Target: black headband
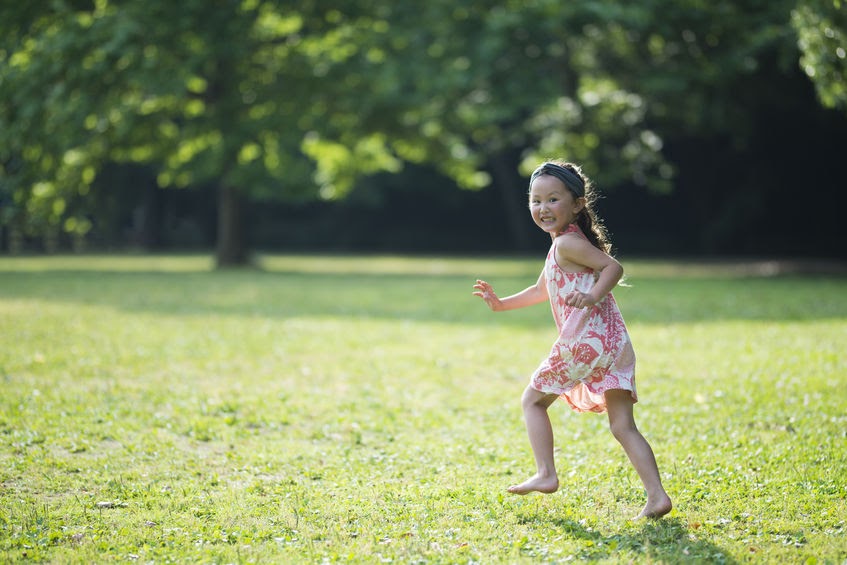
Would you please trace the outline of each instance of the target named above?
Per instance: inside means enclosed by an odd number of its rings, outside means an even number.
[[[578,197],[583,197],[585,193],[585,183],[581,177],[567,168],[555,163],[547,162],[539,166],[531,175],[530,184],[538,177],[544,175],[554,176],[558,179],[570,190]]]

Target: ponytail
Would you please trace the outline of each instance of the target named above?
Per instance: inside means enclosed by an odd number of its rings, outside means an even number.
[[[578,176],[584,183],[584,189],[585,207],[580,211],[575,220],[577,225],[585,235],[591,244],[607,254],[611,254],[612,248],[611,242],[603,222],[599,218],[594,209],[594,204],[596,200],[596,194],[590,180],[577,165],[562,162],[558,164]],[[576,198],[580,195],[573,194]]]
[[[587,205],[578,215],[575,222],[588,239],[590,243],[607,254],[611,254],[612,246],[608,239],[607,233],[604,226],[596,217],[592,209]]]

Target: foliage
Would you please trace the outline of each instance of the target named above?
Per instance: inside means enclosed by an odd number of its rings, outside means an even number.
[[[400,126],[377,119],[375,127],[389,131],[390,147],[404,160],[414,162],[428,161],[467,188],[481,188],[497,182],[499,160],[516,169],[523,160],[522,173],[543,157],[562,154],[586,164],[609,183],[634,178],[640,182],[663,178],[656,169],[665,163],[644,122],[644,101],[641,95],[619,85],[614,64],[606,64],[597,53],[616,30],[609,31],[609,22],[624,9],[611,2],[604,8],[590,2],[562,3],[549,0],[517,3],[470,0],[462,3],[440,1],[430,2],[422,9],[415,5],[392,4],[387,16],[388,32],[383,36],[384,68],[392,80],[391,88],[374,90],[368,104],[381,116],[393,116]]]
[[[644,503],[642,489],[602,416],[572,414],[562,405],[552,407],[563,490],[552,496],[510,497],[503,487],[524,477],[533,466],[520,415],[519,396],[527,375],[554,338],[549,312],[543,307],[494,315],[469,294],[473,278],[483,275],[505,291],[521,288],[536,276],[539,261],[378,257],[262,257],[263,271],[215,272],[209,256],[0,258],[0,331],[11,339],[0,352],[0,553],[4,562],[326,562],[555,563],[568,561],[737,563],[758,562],[841,563],[845,558],[845,417],[843,337],[847,328],[844,278],[766,275],[769,265],[626,264],[631,286],[616,291],[639,354],[639,425],[653,445],[676,508],[666,520],[639,524],[625,521]]]
[[[64,219],[66,229],[86,231],[86,220],[65,215],[68,203],[86,195],[99,170],[108,162],[154,163],[161,187],[182,187],[210,182],[257,196],[275,193],[281,183],[289,199],[309,193],[311,168],[301,149],[305,133],[338,116],[333,109],[311,97],[313,91],[337,92],[321,80],[320,66],[340,56],[358,39],[349,25],[322,26],[324,15],[269,2],[225,2],[210,10],[207,2],[110,2],[103,0],[86,7],[57,2],[40,9],[9,9],[8,28],[20,27],[5,40],[0,90],[2,100],[3,191],[11,194],[26,219],[54,225]],[[363,171],[374,167],[365,151],[354,151]]]
[[[61,1],[4,5],[0,14],[0,221],[33,234],[61,230],[83,234],[96,222],[90,186],[113,163],[143,164],[164,188],[211,186],[218,188],[218,240],[242,246],[244,226],[238,222],[242,201],[336,199],[346,195],[362,175],[400,171],[405,163],[427,164],[465,188],[497,187],[514,240],[523,238],[518,219],[524,175],[542,158],[560,156],[581,162],[600,186],[666,193],[680,183],[693,192],[697,210],[714,210],[712,180],[701,169],[715,146],[730,148],[706,167],[720,170],[757,140],[763,108],[795,109],[796,92],[782,87],[801,61],[825,104],[838,107],[844,99],[843,17],[840,0],[716,1],[579,2],[491,0],[437,0],[421,3],[308,0],[294,4],[270,0],[228,0],[211,6],[200,0]],[[755,200],[767,191],[767,180],[753,180],[737,198]],[[718,227],[733,220],[729,211],[715,220]]]
[[[847,111],[847,46],[847,8],[841,0],[801,0],[792,12],[792,23],[797,32],[799,39],[798,44],[802,53],[800,62],[805,72],[814,83],[820,99],[825,106]]]

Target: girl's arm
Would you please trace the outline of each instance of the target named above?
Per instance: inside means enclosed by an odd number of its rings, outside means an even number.
[[[521,308],[537,304],[548,299],[546,284],[546,279],[542,271],[535,285],[529,287],[520,292],[501,299],[497,296],[490,284],[481,280],[477,280],[474,287],[477,291],[472,294],[480,297],[484,300],[491,310],[496,312]]]
[[[570,236],[566,235],[558,237],[556,249],[556,258],[560,265],[571,265],[590,268],[599,275],[591,290],[586,293],[575,291],[568,294],[566,298],[566,304],[578,308],[590,307],[603,299],[617,284],[623,276],[623,269],[619,262],[609,255],[578,236]]]

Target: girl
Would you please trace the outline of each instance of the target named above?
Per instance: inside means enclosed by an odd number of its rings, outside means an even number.
[[[603,227],[595,218],[590,182],[578,167],[570,163],[545,162],[533,172],[530,182],[529,205],[532,218],[540,228],[551,235],[552,244],[537,283],[516,294],[500,299],[487,282],[477,279],[473,295],[481,297],[494,312],[531,306],[549,299],[559,335],[548,357],[534,373],[522,396],[522,405],[527,430],[537,467],[536,474],[524,482],[507,488],[510,493],[525,494],[530,492],[553,493],[560,487],[554,463],[554,440],[547,408],[560,396],[576,411],[607,412],[612,434],[621,443],[647,491],[647,503],[637,518],[657,518],[669,513],[673,505],[662,485],[653,451],[635,425],[632,406],[637,400],[634,378],[635,356],[625,324],[611,292],[623,275],[623,268],[609,253],[611,247]]]

